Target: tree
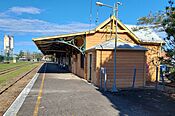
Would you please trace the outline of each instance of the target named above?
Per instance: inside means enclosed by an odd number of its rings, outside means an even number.
[[[24,55],[24,54],[23,50],[20,50],[18,57],[18,58],[22,58]]]
[[[165,60],[163,57],[161,58],[160,59],[162,63],[170,65],[172,67],[171,72],[168,77],[170,77],[172,81],[174,81],[175,83],[175,8],[173,0],[169,0],[168,2],[168,6],[165,9],[165,11],[160,11],[155,14],[150,13],[148,16],[145,16],[138,19],[138,24],[147,25],[155,25],[150,27],[155,28],[159,27],[162,28],[163,26],[163,31],[165,31],[167,35],[167,37],[166,38],[162,38],[165,40],[166,44],[165,48],[164,46],[163,48],[166,53],[167,58]]]
[[[28,50],[26,53],[25,51],[25,56],[28,61],[30,61],[32,58],[32,56],[30,52]]]
[[[0,62],[4,61],[3,60],[3,56],[1,54],[0,56]]]
[[[150,12],[148,16],[145,16],[138,19],[138,23],[136,24],[142,25],[146,25],[144,24],[149,25],[147,24],[152,25],[160,25],[162,22],[165,16],[164,13],[164,11],[158,11],[158,12],[154,14],[151,12]]]
[[[167,33],[167,37],[162,39],[166,40],[165,41],[167,46],[163,47],[164,51],[166,51],[167,55],[167,57],[169,57],[168,61],[163,61],[169,64],[173,65],[173,62],[171,61],[175,60],[175,54],[174,50],[175,46],[175,9],[173,0],[169,0],[169,2],[168,0],[169,6],[166,7],[164,11],[158,11],[157,13],[153,14],[150,12],[148,16],[145,16],[138,19],[138,23],[137,24],[147,25],[151,25],[150,27],[155,29],[156,28],[162,28],[162,27],[164,28],[160,31],[165,31]]]
[[[33,52],[33,59],[37,59],[37,61],[40,61],[42,59],[43,55],[42,53]]]
[[[175,48],[175,11],[174,2],[171,0],[168,1],[169,5],[169,6],[166,7],[166,16],[162,22],[162,25],[164,29],[167,34],[167,37],[164,39],[167,40],[167,44],[172,47],[169,48],[171,49],[169,49],[164,50],[168,53],[166,55],[171,59],[167,59],[170,61],[164,61],[167,63],[171,65],[175,66],[175,63],[171,61],[175,61],[175,50],[174,52]]]
[[[173,6],[174,4],[175,3],[171,0],[169,0],[169,6],[166,7],[166,16],[163,21],[162,24],[162,25],[164,28],[167,34],[167,38],[166,38],[169,42],[170,45],[174,47],[173,48],[170,52],[169,50],[170,53],[173,49],[174,51],[175,43],[175,7]]]

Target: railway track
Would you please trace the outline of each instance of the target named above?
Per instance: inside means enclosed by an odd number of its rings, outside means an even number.
[[[25,66],[26,66],[26,64],[23,65],[21,65],[14,67],[10,68],[0,71],[0,75],[6,74],[19,69]],[[28,65],[34,64],[32,63],[28,64],[27,65]]]
[[[14,86],[12,85],[14,85],[26,76],[37,68],[39,66],[37,66],[33,68],[27,72],[19,78],[7,86],[7,87],[0,91],[0,96],[2,94],[10,88]]]

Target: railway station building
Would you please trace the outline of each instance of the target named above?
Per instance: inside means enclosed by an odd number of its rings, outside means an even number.
[[[87,80],[97,86],[100,86],[101,80],[102,75],[100,70],[102,67],[106,69],[107,79],[107,88],[111,89],[113,81],[114,71],[114,40],[116,32],[116,21],[117,21],[118,30],[117,31],[117,45],[116,62],[117,60],[116,66],[117,70],[116,75],[117,78],[116,83],[118,88],[124,88],[131,87],[133,83],[133,77],[135,74],[135,87],[144,87],[147,80],[148,81],[156,81],[156,66],[160,66],[159,58],[163,41],[142,41],[134,32],[129,29],[120,21],[115,19],[115,16],[111,16],[111,17],[92,30],[76,33],[44,37],[36,38],[32,39],[40,51],[45,55],[53,55],[56,63],[66,65],[70,72],[71,72],[78,76]],[[102,82],[104,79],[102,77]]]

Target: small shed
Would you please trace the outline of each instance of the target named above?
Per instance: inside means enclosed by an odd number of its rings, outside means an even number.
[[[116,84],[118,88],[129,88],[133,86],[133,80],[135,75],[135,80],[134,87],[138,88],[139,87],[144,87],[146,81],[145,76],[146,78],[146,57],[145,53],[147,50],[146,48],[135,44],[118,41],[117,44],[117,48],[116,59],[117,63],[116,64]],[[114,52],[115,44],[114,39],[107,41],[100,44],[92,47],[87,50],[86,51],[85,74],[85,78],[92,83],[97,86],[100,86],[100,77],[102,77],[102,85],[104,85],[103,82],[104,82],[103,73],[99,73],[101,72],[100,70],[102,67],[106,69],[107,79],[106,83],[107,89],[111,89],[113,84],[114,72]]]

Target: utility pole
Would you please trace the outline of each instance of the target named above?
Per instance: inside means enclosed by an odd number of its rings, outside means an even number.
[[[118,17],[118,5],[122,5],[121,4],[120,2],[115,2],[117,3],[113,6],[115,7],[105,4],[104,4],[100,2],[96,2],[96,5],[101,6],[105,6],[113,9],[114,12],[115,10],[116,24],[116,28],[115,37],[115,41],[114,56],[114,76],[113,83],[112,92],[117,92],[118,90],[117,89],[116,82],[117,78],[116,80],[117,76],[116,75],[117,69],[116,65],[117,61],[117,57],[116,59],[117,52],[116,54],[117,50],[117,37],[118,39],[117,32],[118,28],[117,23],[118,25],[117,21]]]

